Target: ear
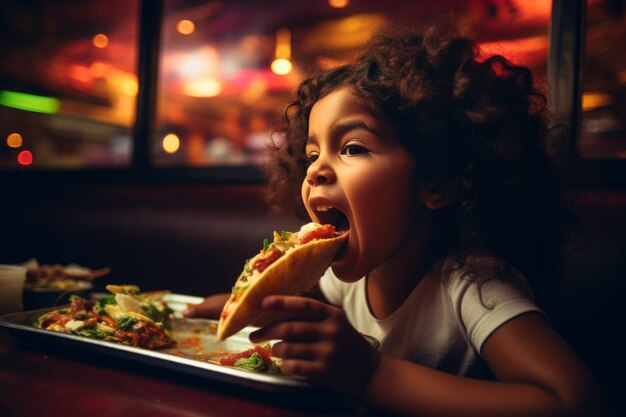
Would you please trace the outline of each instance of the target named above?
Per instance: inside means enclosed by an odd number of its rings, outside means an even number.
[[[428,209],[435,210],[445,207],[451,203],[456,198],[456,188],[451,181],[446,181],[430,185],[425,194],[424,199],[424,204]]]

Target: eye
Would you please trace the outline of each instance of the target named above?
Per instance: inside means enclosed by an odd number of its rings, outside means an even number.
[[[309,152],[306,159],[307,163],[307,166],[309,166],[315,162],[318,158],[319,157],[319,153],[317,152]]]
[[[342,149],[341,154],[344,154],[350,156],[354,156],[367,153],[369,151],[364,146],[352,143],[353,144],[348,144]]]

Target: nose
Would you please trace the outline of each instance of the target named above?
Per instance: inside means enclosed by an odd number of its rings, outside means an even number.
[[[330,183],[335,180],[335,175],[333,170],[323,161],[322,162],[319,157],[317,160],[308,167],[306,175],[306,182],[311,186],[317,186]]]

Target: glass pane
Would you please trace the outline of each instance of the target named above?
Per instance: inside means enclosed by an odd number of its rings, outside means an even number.
[[[587,0],[587,24],[583,79],[582,114],[582,124],[579,151],[582,158],[599,159],[626,159],[626,52],[626,18],[624,1],[597,0]]]
[[[393,19],[410,19],[417,24],[424,18],[442,13],[452,16],[461,32],[476,38],[487,52],[504,54],[514,62],[532,67],[536,72],[540,81],[545,81],[549,21],[552,3],[545,0],[507,0],[438,2],[430,0],[321,0],[311,1],[247,0],[231,1],[165,0],[159,74],[156,135],[152,140],[152,157],[158,166],[181,166],[242,165],[255,164],[263,159],[263,152],[270,133],[282,116],[282,111],[300,81],[324,67],[332,67],[348,61],[380,25]]]
[[[0,71],[0,169],[75,168],[126,166],[130,163],[131,133],[135,118],[135,105],[137,89],[136,73],[138,0],[83,1],[61,0],[1,0],[0,5],[0,49],[2,56]]]

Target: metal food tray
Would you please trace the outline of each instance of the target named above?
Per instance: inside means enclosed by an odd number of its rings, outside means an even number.
[[[250,332],[257,328],[248,327],[221,342],[216,339],[217,320],[204,319],[183,319],[181,313],[188,305],[200,303],[202,298],[176,294],[168,294],[163,298],[175,312],[171,330],[172,337],[178,342],[178,347],[156,350],[151,350],[123,345],[60,332],[36,328],[31,324],[33,319],[40,314],[63,307],[59,306],[48,308],[8,314],[0,317],[0,326],[5,327],[8,333],[19,340],[35,340],[39,344],[54,344],[78,348],[97,354],[113,355],[125,359],[214,380],[272,392],[282,392],[294,390],[306,390],[314,387],[313,383],[303,378],[279,374],[256,373],[236,368],[219,365],[216,361],[225,352],[231,353],[240,352],[253,346],[248,337]]]

